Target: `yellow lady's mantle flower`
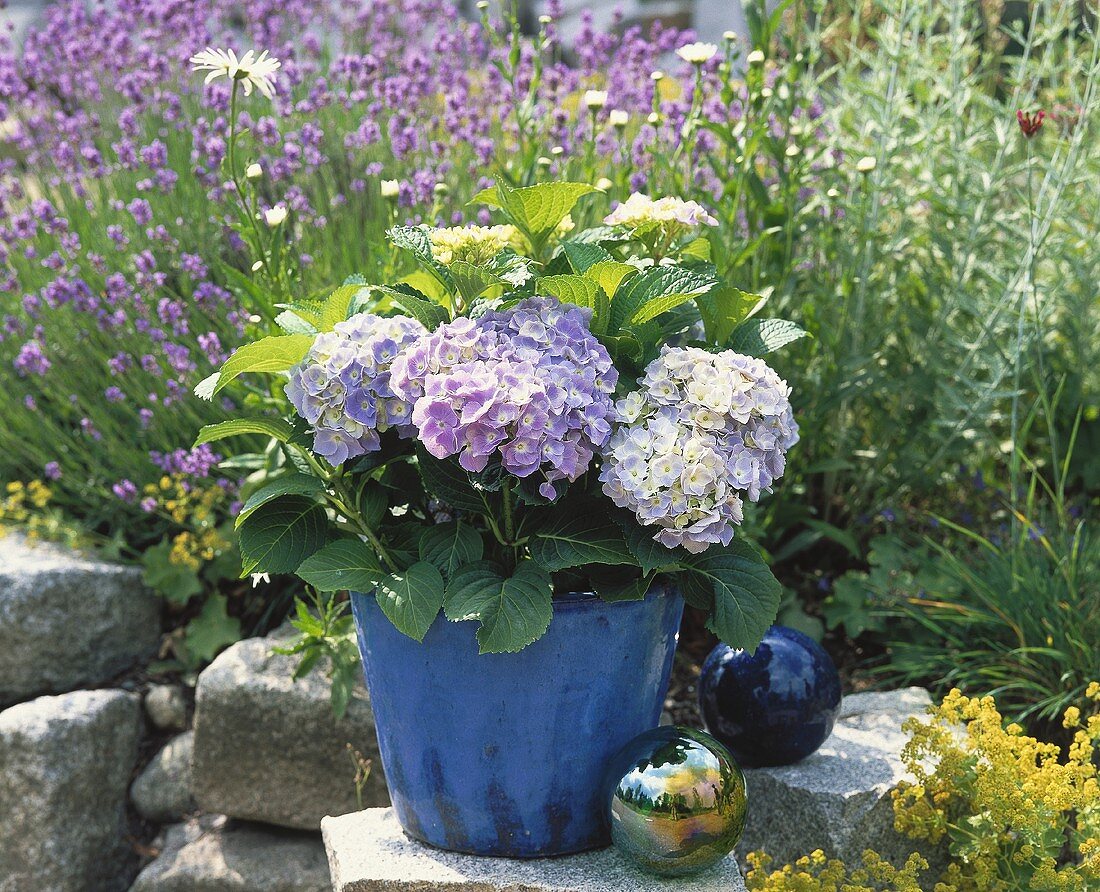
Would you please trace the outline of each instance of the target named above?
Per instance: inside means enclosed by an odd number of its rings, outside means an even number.
[[[209,83],[218,77],[224,76],[234,81],[241,81],[246,96],[251,95],[253,86],[269,99],[273,98],[275,91],[275,74],[281,63],[264,50],[257,57],[252,49],[238,59],[233,49],[227,50],[208,48],[189,58],[194,71],[209,71],[204,83]]]

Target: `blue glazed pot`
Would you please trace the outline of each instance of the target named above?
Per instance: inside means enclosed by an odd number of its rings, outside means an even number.
[[[377,728],[381,759],[395,812],[404,830],[414,838],[443,849],[475,854],[526,858],[567,854],[610,844],[603,818],[602,779],[610,758],[635,736],[658,725],[676,646],[683,602],[677,590],[657,585],[644,600],[608,603],[587,594],[555,599],[553,619],[545,636],[516,654],[478,654],[474,622],[449,623],[441,614],[420,644],[396,631],[371,595],[352,593],[352,603],[365,674]]]
[[[754,654],[719,643],[703,663],[699,686],[700,706],[708,732],[728,747],[743,768],[792,764],[816,751],[831,733],[841,704],[841,683],[835,664],[821,645],[800,631],[776,624],[769,629]]]

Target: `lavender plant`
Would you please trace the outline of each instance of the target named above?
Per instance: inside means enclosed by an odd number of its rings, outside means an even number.
[[[559,181],[515,188],[502,181],[474,197],[505,218],[500,226],[458,228],[394,227],[390,239],[416,257],[423,273],[415,282],[347,283],[320,304],[293,303],[278,320],[285,332],[242,346],[198,391],[211,397],[248,372],[282,373],[265,405],[295,408],[285,419],[237,418],[204,428],[195,446],[242,434],[264,433],[278,442],[282,461],[246,501],[238,519],[244,573],[294,573],[321,592],[352,589],[374,593],[383,611],[400,631],[421,641],[441,610],[453,621],[475,620],[481,652],[515,652],[540,637],[550,624],[554,594],[590,590],[608,600],[644,598],[658,576],[675,578],[689,602],[708,613],[711,630],[735,646],[754,647],[779,609],[779,588],[757,548],[735,534],[742,498],[757,500],[783,472],[786,451],[798,440],[786,385],[763,361],[735,351],[748,330],[762,353],[800,333],[789,324],[763,328],[746,320],[758,300],[726,285],[706,258],[711,242],[699,231],[716,221],[695,202],[637,195],[605,215],[601,226],[578,232],[569,222],[600,193],[589,185]]]

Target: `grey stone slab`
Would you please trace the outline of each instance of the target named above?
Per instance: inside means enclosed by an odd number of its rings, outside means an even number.
[[[330,886],[324,848],[319,835],[267,827],[206,816],[200,820],[172,826],[165,835],[165,843],[160,855],[143,870],[129,892],[328,892]]]
[[[47,693],[61,693],[81,686],[103,684],[152,654],[160,637],[160,600],[141,583],[141,570],[89,558],[51,544],[29,545],[17,534],[0,537],[0,707]]]
[[[189,731],[177,736],[167,743],[154,757],[131,786],[130,796],[136,810],[148,820],[160,823],[179,820],[195,808],[192,792],[192,759],[194,734]]]
[[[673,890],[680,892],[744,892],[745,886],[732,855],[711,870],[692,876],[665,879],[642,873],[613,849],[556,858],[523,860],[476,857],[437,850],[405,837],[392,809],[375,808],[339,817],[326,817],[321,823],[334,892],[643,892]]]
[[[389,801],[377,749],[373,717],[365,689],[357,689],[342,720],[335,720],[330,703],[330,686],[322,665],[297,682],[291,678],[297,659],[273,653],[272,647],[287,640],[284,632],[272,636],[241,641],[221,654],[200,676],[197,687],[193,765],[195,798],[203,810],[298,829],[317,830],[322,816],[349,812],[358,808],[354,783],[355,767],[347,749],[348,743],[374,764],[362,795],[365,806],[386,805]]]
[[[97,690],[40,698],[0,711],[0,892],[110,892],[125,889],[137,865],[124,842],[126,789],[136,760],[140,726],[140,701],[136,695],[114,690]]]
[[[921,714],[931,700],[924,689],[913,688],[900,691],[850,695],[846,697],[832,734],[817,752],[793,765],[745,770],[749,805],[745,833],[738,847],[739,856],[762,849],[782,865],[818,849],[847,863],[858,863],[864,850],[872,847],[885,856],[903,859],[917,847],[893,831],[893,810],[890,792],[906,775],[900,753],[908,737],[900,728],[907,717]],[[934,851],[923,853],[934,858]]]

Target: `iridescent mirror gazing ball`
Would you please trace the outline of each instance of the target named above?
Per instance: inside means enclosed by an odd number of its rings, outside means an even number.
[[[831,733],[841,704],[841,683],[835,664],[821,645],[803,633],[778,624],[770,628],[754,653],[720,644],[713,649],[703,664],[699,687],[700,706],[708,731],[729,748],[740,764],[746,767],[786,765],[800,760],[817,750]]]
[[[682,727],[664,726],[639,735],[610,760],[605,798],[612,842],[622,853],[645,870],[664,876],[679,876],[703,870],[722,860],[737,845],[744,828],[747,801],[744,775],[727,749],[704,732]]]

